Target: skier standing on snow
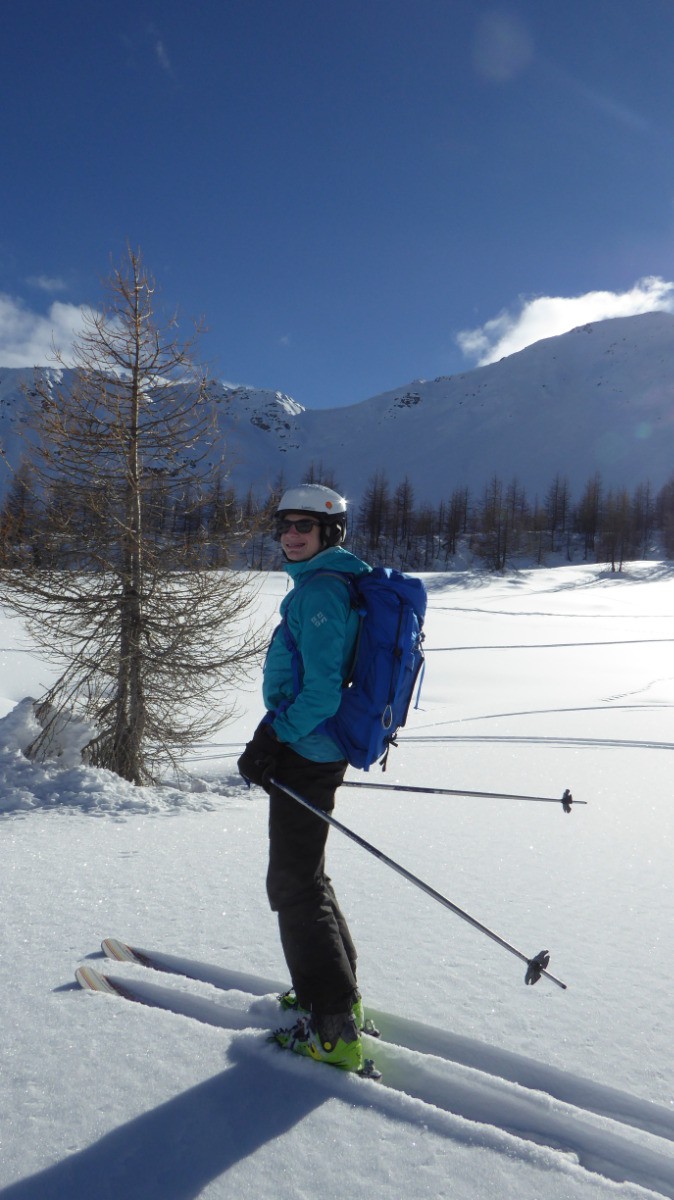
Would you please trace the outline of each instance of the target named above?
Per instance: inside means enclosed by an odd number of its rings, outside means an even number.
[[[372,568],[342,547],[346,534],[346,500],[331,489],[314,483],[286,490],[276,511],[276,531],[294,587],[280,605],[301,656],[301,681],[293,670],[293,656],[280,631],[272,639],[264,669],[263,697],[267,712],[237,763],[243,779],[261,786],[270,793],[270,849],[267,890],[271,907],[278,915],[280,938],[294,989],[286,1005],[305,1012],[292,1030],[279,1032],[276,1039],[287,1048],[348,1070],[360,1070],[364,1062],[360,1034],[363,1023],[362,1004],[356,981],[356,950],[325,869],[325,848],[329,825],[268,782],[275,777],[328,813],[333,810],[336,790],[343,781],[347,765],[336,743],[318,728],[339,708],[343,682],[351,665],[358,629],[358,614],[351,608],[349,588],[333,575],[312,576],[316,570],[365,574]]]

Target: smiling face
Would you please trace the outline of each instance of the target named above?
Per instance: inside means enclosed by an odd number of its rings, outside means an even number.
[[[282,533],[280,540],[281,547],[289,561],[298,562],[311,559],[322,550],[320,523],[316,521],[308,533],[300,533],[294,526]],[[284,514],[284,519],[290,522],[307,520],[309,514],[300,512],[289,512]]]

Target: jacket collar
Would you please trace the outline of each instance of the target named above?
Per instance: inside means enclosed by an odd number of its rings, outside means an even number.
[[[287,573],[294,581],[310,571],[332,565],[331,561],[334,557],[334,548],[331,547],[321,551],[310,559],[297,562],[286,562],[283,567]]]

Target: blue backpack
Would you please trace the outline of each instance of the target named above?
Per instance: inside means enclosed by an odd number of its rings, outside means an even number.
[[[343,755],[352,766],[366,770],[379,759],[384,770],[390,746],[395,745],[398,729],[405,725],[416,682],[424,665],[423,628],[427,599],[425,586],[420,579],[389,568],[378,567],[363,575],[317,569],[311,576],[332,575],[348,586],[352,605],[360,619],[351,668],[343,684],[342,698],[338,712],[317,727],[336,742]],[[295,695],[300,692],[303,667],[299,650],[289,628],[286,614],[279,628],[292,655]]]

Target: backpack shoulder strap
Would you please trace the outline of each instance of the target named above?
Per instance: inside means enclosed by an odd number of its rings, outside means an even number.
[[[351,679],[355,665],[360,639],[363,617],[365,612],[359,599],[355,582],[356,576],[350,572],[331,571],[329,568],[319,569],[308,574],[297,586],[296,590],[290,593],[289,599],[276,632],[280,632],[291,655],[294,693],[296,697],[301,690],[304,668],[298,645],[290,629],[287,613],[294,596],[314,579],[320,576],[331,576],[342,581],[347,587],[349,591],[351,606],[360,614],[359,627],[351,665],[347,678],[343,681],[346,687]]]
[[[353,572],[346,572],[334,570],[327,568],[319,568],[306,576],[300,583],[300,588],[302,588],[315,579],[319,577],[332,577],[341,580],[348,588],[351,596],[355,595],[355,581],[357,577]]]

